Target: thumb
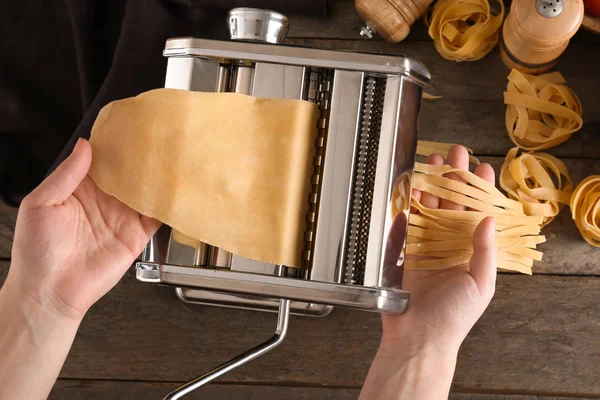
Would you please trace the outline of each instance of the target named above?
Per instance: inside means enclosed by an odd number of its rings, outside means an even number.
[[[494,217],[487,217],[481,221],[474,232],[473,241],[473,249],[474,251],[469,264],[471,275],[475,281],[481,295],[484,297],[491,299],[494,293],[496,280],[498,252],[495,237],[495,229],[496,225]]]
[[[67,200],[86,176],[91,164],[92,154],[90,145],[88,141],[80,138],[77,142],[72,152],[38,187],[33,190],[28,197],[35,207],[51,206],[60,204]]]

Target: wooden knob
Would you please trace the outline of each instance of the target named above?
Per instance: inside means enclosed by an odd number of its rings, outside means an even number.
[[[408,34],[412,25],[418,19],[426,12],[433,0],[356,0],[355,5],[358,14],[367,24],[370,28],[374,30],[387,41],[394,42],[398,42],[404,39]]]
[[[510,11],[505,21],[502,33],[501,58],[509,68],[516,68],[522,72],[535,74],[545,72],[551,68],[566,48],[570,39],[576,32],[581,24],[584,13],[583,0],[513,0]]]

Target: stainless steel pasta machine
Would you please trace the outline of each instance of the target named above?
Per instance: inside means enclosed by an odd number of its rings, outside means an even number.
[[[277,329],[273,338],[172,392],[164,399],[177,399],[215,378],[277,346],[285,337],[290,313],[309,316],[325,316],[336,306],[390,313],[402,313],[408,305],[409,293],[402,290],[403,262],[410,198],[411,181],[417,142],[417,125],[423,87],[430,86],[430,74],[422,64],[404,56],[322,50],[282,45],[288,28],[287,17],[272,11],[243,8],[229,12],[230,41],[217,41],[192,38],[174,38],[167,41],[164,54],[168,59],[165,87],[196,91],[235,92],[265,98],[303,99],[317,104],[320,110],[312,179],[312,191],[307,201],[310,207],[306,222],[303,267],[298,268],[269,264],[243,258],[203,243],[192,245],[174,239],[171,227],[163,226],[147,245],[140,261],[136,263],[137,277],[140,281],[174,286],[178,297],[185,302],[267,311],[278,311]]]

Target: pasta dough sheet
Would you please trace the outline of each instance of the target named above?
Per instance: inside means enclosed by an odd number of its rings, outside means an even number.
[[[250,259],[290,266],[301,266],[314,155],[318,110],[315,104],[299,100],[263,99],[232,93],[206,93],[169,89],[157,89],[132,98],[112,102],[101,110],[94,125],[90,142],[94,151],[90,175],[100,188],[141,213],[158,219],[185,235]]]

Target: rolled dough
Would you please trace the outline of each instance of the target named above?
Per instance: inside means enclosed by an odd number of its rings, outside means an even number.
[[[101,110],[94,124],[90,141],[93,151],[93,160],[89,174],[99,187],[142,214],[156,218],[188,236],[250,259],[290,266],[301,265],[314,155],[318,109],[315,104],[299,100],[277,99],[261,99],[234,93],[207,93],[168,89],[157,89],[126,99],[110,103]]]

